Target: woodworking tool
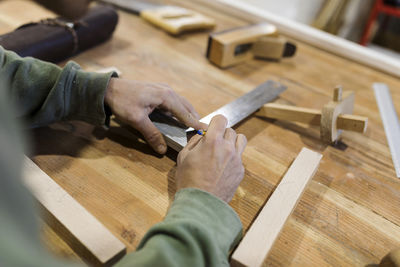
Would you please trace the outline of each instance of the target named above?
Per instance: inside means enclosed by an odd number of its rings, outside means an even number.
[[[397,177],[400,178],[400,125],[392,99],[390,93],[389,89],[387,85],[382,83],[374,83],[373,88],[378,106],[380,112],[389,146],[392,155],[392,159],[396,173]]]
[[[280,93],[287,89],[285,85],[272,81],[267,81],[248,93],[229,103],[212,113],[201,119],[201,122],[208,124],[214,116],[220,114],[225,116],[228,119],[227,128],[232,127],[256,111],[266,103],[271,101],[278,97]],[[167,145],[178,152],[186,145],[191,135],[197,132],[192,128],[188,128],[173,118],[167,115],[159,110],[155,110],[150,116],[150,118],[163,135],[164,135]]]
[[[333,100],[326,104],[321,111],[307,108],[296,107],[274,103],[267,104],[256,114],[259,115],[274,119],[294,121],[304,123],[311,125],[320,126],[321,140],[326,143],[332,143],[338,140],[343,130],[355,131],[362,133],[366,131],[368,120],[366,117],[356,115],[352,115],[354,104],[354,92],[348,91],[342,93],[342,88],[337,86],[334,90]]]
[[[279,35],[277,29],[274,25],[266,23],[261,23],[259,24],[251,25],[227,30],[220,32],[210,34],[208,41],[206,56],[212,63],[222,68],[232,66],[255,57],[260,58],[278,60],[283,57],[289,57],[295,55],[296,47],[294,44],[287,42],[285,38]]]
[[[176,35],[190,31],[211,29],[215,27],[215,21],[197,12],[180,7],[174,6],[168,6],[133,0],[99,0],[102,2],[107,3],[119,8],[133,13],[138,15],[145,20],[149,22],[171,34]]]

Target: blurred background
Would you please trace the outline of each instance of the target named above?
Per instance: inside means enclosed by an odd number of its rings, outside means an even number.
[[[309,25],[352,41],[366,46],[395,58],[400,59],[400,0],[278,0],[236,0],[255,6],[286,18]]]

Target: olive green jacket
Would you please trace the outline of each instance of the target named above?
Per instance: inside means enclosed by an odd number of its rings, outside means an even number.
[[[36,127],[63,120],[82,120],[97,125],[104,125],[107,118],[104,107],[104,96],[109,80],[114,74],[101,74],[85,72],[76,63],[70,62],[62,69],[55,65],[30,58],[20,58],[14,53],[6,51],[0,46],[0,266],[71,266],[72,263],[62,261],[49,254],[40,244],[36,212],[31,196],[21,183],[22,162],[25,145],[21,130],[21,120],[30,127]],[[228,266],[228,252],[237,242],[241,235],[241,223],[236,213],[226,203],[206,192],[192,188],[179,190],[164,220],[150,229],[140,243],[136,251],[128,254],[117,263],[118,266]]]

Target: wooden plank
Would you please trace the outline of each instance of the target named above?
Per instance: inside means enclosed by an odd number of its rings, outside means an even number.
[[[260,116],[264,116],[269,118],[283,120],[294,121],[316,126],[320,126],[321,122],[321,110],[299,107],[279,104],[277,103],[268,103],[263,106],[257,114]],[[337,119],[337,128],[342,130],[346,130],[364,133],[366,129],[368,121],[367,117],[350,114],[340,114]]]
[[[78,254],[91,264],[100,265],[110,265],[120,259],[126,252],[126,246],[118,239],[102,224],[45,173],[31,160],[25,156],[24,169],[24,182],[34,195],[44,212],[44,219]]]
[[[231,262],[233,266],[261,266],[272,247],[287,220],[291,214],[299,200],[307,185],[317,171],[322,155],[306,148],[303,148],[273,193],[233,254]]]

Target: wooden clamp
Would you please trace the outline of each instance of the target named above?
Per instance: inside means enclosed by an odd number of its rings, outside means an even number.
[[[208,42],[208,46],[206,55],[209,60],[216,65],[222,68],[232,66],[255,57],[276,60],[285,57],[293,56],[296,50],[296,46],[294,44],[287,42],[284,37],[279,36],[275,25],[264,23],[235,28],[224,31],[210,34]]]
[[[331,143],[337,141],[343,130],[347,130],[362,133],[366,131],[368,121],[367,117],[352,115],[354,104],[354,92],[348,91],[343,93],[341,87],[334,88],[334,95],[333,100],[326,104],[321,111],[314,109],[304,108],[272,103],[267,104],[256,114],[274,119],[293,121],[309,124],[309,125],[320,126],[321,140],[326,143]]]

